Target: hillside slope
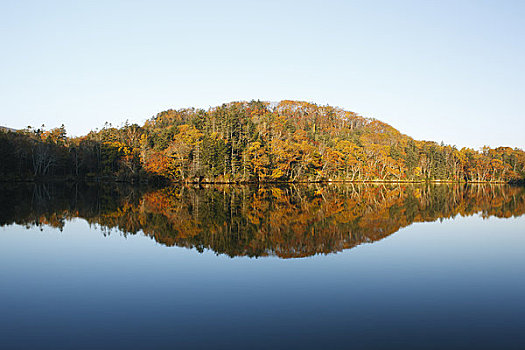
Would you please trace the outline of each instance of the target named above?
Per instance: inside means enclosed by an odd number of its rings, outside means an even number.
[[[337,108],[296,101],[282,101],[278,103],[253,101],[229,103],[208,110],[192,109],[168,110],[160,113],[141,126],[127,123],[119,128],[109,126],[80,138],[68,139],[63,128],[46,131],[34,129],[16,133],[18,137],[25,136],[37,141],[26,147],[25,155],[18,160],[12,159],[11,168],[0,168],[0,172],[12,172],[15,164],[33,176],[59,175],[80,176],[108,176],[129,179],[155,177],[176,181],[226,182],[355,181],[518,181],[525,178],[525,154],[522,150],[503,147],[493,149],[486,147],[479,151],[412,139],[386,123]],[[9,138],[14,139],[13,133],[5,133],[0,139],[0,151]]]

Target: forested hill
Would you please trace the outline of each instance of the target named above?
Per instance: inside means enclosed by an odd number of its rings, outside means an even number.
[[[96,178],[131,180],[158,178],[173,181],[230,182],[351,181],[521,181],[525,178],[525,151],[506,147],[491,148],[485,147],[481,151],[411,139],[386,123],[337,108],[296,101],[282,101],[278,103],[253,101],[229,103],[208,110],[196,109],[169,110],[160,113],[141,126],[127,123],[117,128],[107,124],[103,129],[78,138],[68,138],[64,127],[48,130],[29,128],[16,132],[0,130],[0,174],[3,179],[32,179],[46,177]]]

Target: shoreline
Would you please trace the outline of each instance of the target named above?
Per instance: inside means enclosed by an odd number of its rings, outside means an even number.
[[[90,183],[144,185],[150,185],[162,187],[177,185],[192,184],[211,185],[215,184],[230,185],[265,185],[269,184],[278,185],[307,184],[449,184],[470,184],[519,185],[525,185],[525,180],[516,180],[506,181],[502,180],[494,181],[465,181],[443,180],[343,180],[291,181],[176,181],[144,179],[133,180],[102,178],[81,179],[69,178],[40,178],[38,179],[0,179],[0,183]]]

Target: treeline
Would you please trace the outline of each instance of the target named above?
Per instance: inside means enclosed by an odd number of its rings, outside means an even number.
[[[5,180],[69,179],[99,179],[133,181],[157,177],[153,174],[148,174],[142,167],[140,156],[133,142],[123,138],[118,142],[104,140],[96,136],[110,130],[106,127],[99,133],[91,133],[85,137],[71,138],[67,137],[65,128],[62,124],[62,127],[49,130],[29,127],[23,130],[15,131],[0,131],[0,179]],[[128,129],[141,130],[137,125],[127,125],[117,130],[117,134],[122,136]]]
[[[176,182],[269,182],[360,181],[418,181],[493,182],[523,181],[525,177],[525,151],[506,147],[491,148],[485,147],[479,151],[412,139],[385,123],[333,107],[294,101],[282,101],[276,104],[258,101],[229,103],[208,110],[194,109],[169,110],[160,113],[141,126],[127,123],[117,128],[110,125],[79,138],[67,138],[63,127],[48,131],[31,128],[16,132],[0,132],[0,175],[4,178],[31,178],[51,176],[90,177],[105,177],[124,180],[161,179]]]
[[[334,253],[360,244],[378,241],[415,222],[428,222],[440,219],[479,214],[483,216],[511,217],[525,215],[525,188],[520,186],[478,184],[466,185],[423,185],[401,184],[367,185],[357,184],[335,185],[318,184],[279,186],[184,185],[153,189],[122,186],[44,183],[9,186],[0,190],[0,226],[16,223],[29,226],[52,226],[61,229],[68,220],[79,217],[100,228],[104,234],[145,234],[161,244],[196,249],[200,251],[208,250],[230,256],[276,256],[287,258]]]

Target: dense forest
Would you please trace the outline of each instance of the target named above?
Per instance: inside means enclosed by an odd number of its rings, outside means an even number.
[[[181,182],[298,182],[343,181],[351,182],[378,181],[400,182],[409,181],[496,182],[517,182],[525,180],[525,151],[506,147],[491,148],[485,147],[479,151],[426,141],[417,141],[380,121],[364,117],[338,108],[295,101],[282,101],[278,103],[253,101],[228,103],[208,110],[196,109],[166,110],[147,121],[142,126],[126,123],[120,127],[114,127],[109,124],[82,137],[68,138],[64,126],[50,130],[32,127],[16,131],[0,127],[0,180],[68,179]]]
[[[505,217],[525,215],[525,188],[521,186],[486,184],[421,184],[357,184],[335,185],[324,184],[270,185],[221,185],[217,184],[173,186],[157,189],[121,185],[74,183],[0,184],[0,226],[12,224],[31,226],[51,226],[61,229],[68,220],[79,217],[101,228],[104,234],[143,234],[166,246],[177,246],[235,256],[275,256],[289,258],[332,253],[380,240],[415,222],[426,222],[461,216],[480,214],[485,218],[490,216]]]

